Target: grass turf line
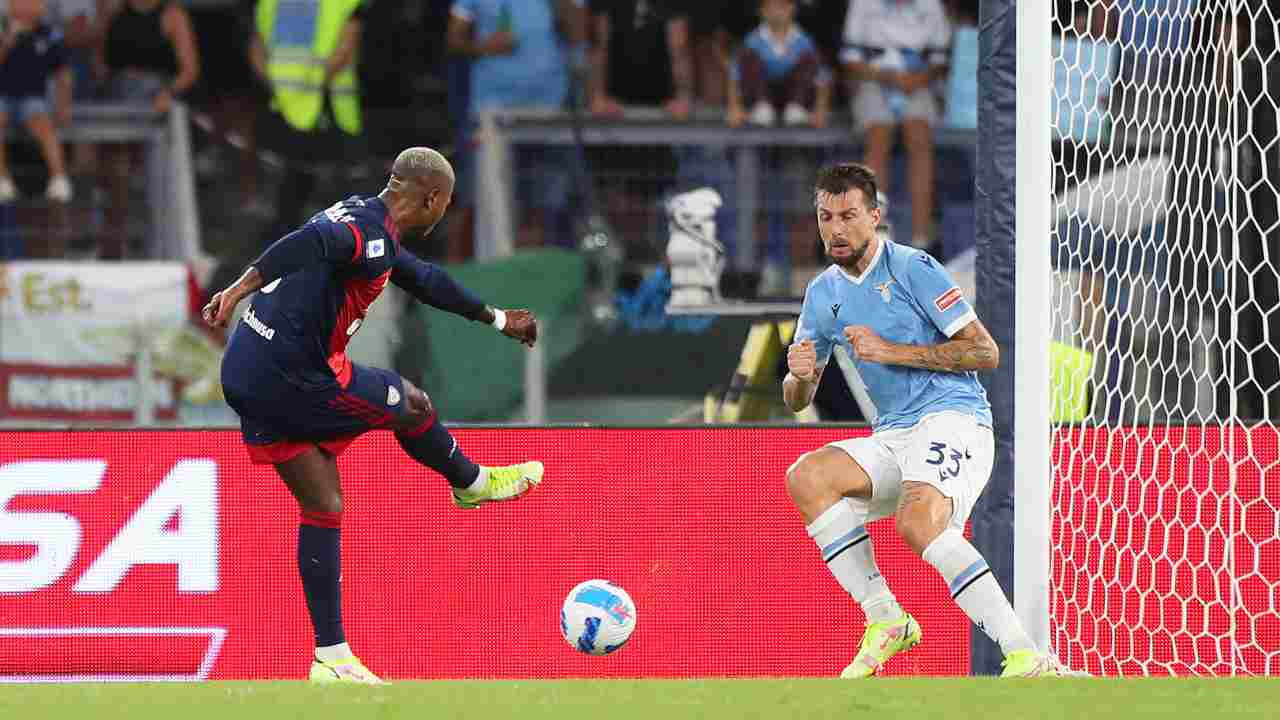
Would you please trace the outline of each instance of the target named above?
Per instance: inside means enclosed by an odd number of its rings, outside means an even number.
[[[609,720],[632,718],[645,720],[834,717],[937,719],[1023,720],[1032,718],[1101,720],[1143,718],[1267,718],[1280,714],[1280,682],[1265,678],[1054,679],[1009,681],[986,678],[896,678],[861,681],[806,679],[691,680],[403,681],[384,687],[318,687],[299,682],[224,682],[189,684],[0,685],[0,718],[40,718],[44,720],[112,720],[284,720],[423,719],[437,717],[496,718],[504,717]]]

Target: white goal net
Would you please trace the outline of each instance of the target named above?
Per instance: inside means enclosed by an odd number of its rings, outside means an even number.
[[[1272,3],[1249,0],[1057,0],[1052,37],[1053,202],[1054,419],[1049,638],[1064,663],[1097,674],[1280,674],[1280,343],[1280,228],[1277,224],[1280,93],[1276,40],[1280,19]]]

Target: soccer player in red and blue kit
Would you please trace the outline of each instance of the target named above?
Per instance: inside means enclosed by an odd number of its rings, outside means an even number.
[[[244,440],[252,462],[273,465],[301,507],[297,560],[317,644],[309,677],[316,682],[381,683],[355,656],[345,641],[340,610],[340,532],[342,501],[336,457],[357,436],[372,429],[390,429],[408,455],[447,478],[457,506],[471,509],[487,502],[516,499],[542,481],[543,465],[535,461],[504,467],[480,467],[471,461],[440,422],[426,393],[395,373],[350,362],[344,348],[389,280],[421,302],[475,321],[491,324],[500,332],[531,347],[537,339],[536,319],[526,310],[501,310],[488,306],[450,278],[442,269],[418,258],[401,246],[401,239],[429,234],[450,204],[455,177],[449,162],[433,149],[409,148],[396,157],[388,184],[378,196],[355,196],[333,205],[269,247],[234,284],[214,295],[202,313],[208,324],[225,328],[239,302],[256,292],[230,338],[222,363],[221,380],[227,402],[240,415]]]

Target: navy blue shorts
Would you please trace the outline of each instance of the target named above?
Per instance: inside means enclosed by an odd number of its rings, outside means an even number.
[[[335,455],[339,454],[357,437],[370,430],[386,427],[409,413],[401,377],[397,373],[352,363],[351,379],[346,388],[336,385],[321,390],[305,391],[284,383],[256,382],[252,393],[228,386],[224,378],[224,391],[228,404],[240,415],[243,438],[252,462],[259,464],[278,464],[294,458],[311,447],[319,447]],[[423,426],[427,428],[434,419],[433,415]]]

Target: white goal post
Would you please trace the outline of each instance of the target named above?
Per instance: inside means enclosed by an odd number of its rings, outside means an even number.
[[[1041,648],[1049,647],[1050,469],[1050,403],[1049,330],[1051,271],[1046,229],[1050,226],[1050,195],[1034,190],[1051,187],[1050,114],[1044,88],[1051,87],[1052,70],[1048,32],[1050,15],[1048,2],[1024,2],[1016,3],[1017,51],[1017,116],[1015,246],[1016,287],[1014,369],[1016,394],[1014,402],[1016,447],[1014,523],[1014,607],[1032,640]]]
[[[1280,112],[1280,14],[1272,3],[1222,0],[1046,0],[1018,3],[1015,416],[1015,607],[1033,638],[1074,669],[1102,675],[1270,675],[1280,673],[1280,330],[1280,146],[1275,125]]]

